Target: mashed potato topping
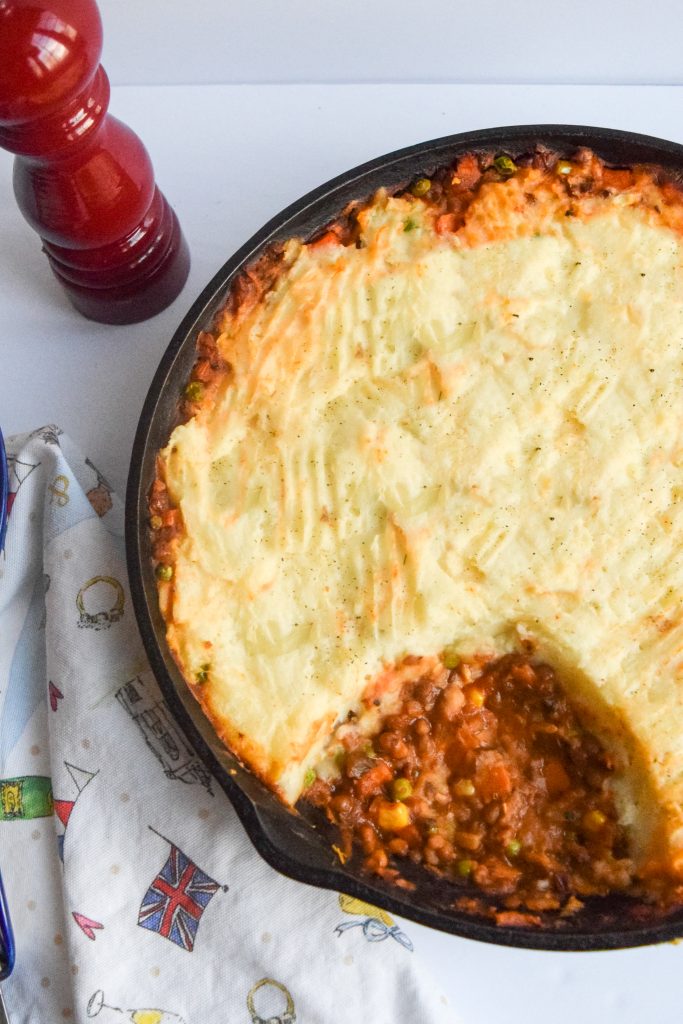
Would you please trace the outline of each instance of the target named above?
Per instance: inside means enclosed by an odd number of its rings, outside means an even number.
[[[219,354],[230,366],[215,391],[172,435],[160,459],[161,472],[184,525],[174,551],[173,580],[161,583],[170,644],[188,681],[223,738],[289,802],[297,800],[307,768],[319,761],[334,725],[391,687],[391,668],[407,656],[502,654],[525,646],[561,670],[575,696],[622,752],[624,813],[673,865],[683,858],[683,238],[678,230],[679,206],[666,203],[648,174],[623,189],[570,194],[555,171],[526,167],[505,180],[483,183],[460,224],[446,223],[429,201],[381,193],[358,214],[358,244],[289,242],[273,287],[251,307],[224,314],[216,337]]]

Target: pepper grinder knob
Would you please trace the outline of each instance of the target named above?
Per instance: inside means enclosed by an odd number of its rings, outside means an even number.
[[[103,323],[124,324],[146,319],[165,308],[183,288],[189,269],[189,252],[173,210],[155,184],[153,168],[146,150],[134,132],[107,112],[110,92],[108,78],[99,62],[102,48],[102,26],[97,4],[89,0],[0,0],[0,145],[14,154],[14,191],[21,213],[40,236],[51,267],[75,307],[86,317]]]

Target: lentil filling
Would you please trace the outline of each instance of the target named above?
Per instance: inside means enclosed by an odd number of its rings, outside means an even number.
[[[485,894],[495,896],[505,908],[538,911],[580,908],[580,898],[630,888],[635,876],[611,791],[612,757],[578,719],[552,668],[514,653],[487,664],[465,663],[404,684],[399,712],[387,716],[372,739],[353,728],[342,729],[341,775],[333,781],[316,778],[307,788],[304,798],[323,810],[340,831],[342,858],[360,850],[367,870],[409,888],[413,884],[401,876],[401,865],[409,861],[457,881],[469,880]]]

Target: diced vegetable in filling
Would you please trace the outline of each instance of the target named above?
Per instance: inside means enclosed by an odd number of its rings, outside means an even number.
[[[401,876],[406,859],[454,880],[467,881],[511,910],[577,910],[583,897],[631,888],[636,873],[628,852],[625,830],[619,823],[612,790],[613,760],[594,735],[583,726],[551,667],[512,653],[487,664],[462,664],[404,685],[400,712],[386,716],[371,742],[359,731],[345,730],[340,778],[330,782],[317,777],[307,788],[304,798],[322,809],[341,832],[343,853],[360,850],[367,870],[410,887],[411,883]]]

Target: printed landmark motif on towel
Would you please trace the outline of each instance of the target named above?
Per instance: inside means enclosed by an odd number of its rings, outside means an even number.
[[[211,783],[212,777],[176,724],[165,701],[161,698],[155,682],[147,682],[139,675],[126,682],[116,693],[116,697],[139,728],[147,744],[161,764],[167,777],[189,784],[199,783],[212,795]]]
[[[189,952],[193,950],[196,934],[201,917],[212,898],[220,890],[227,891],[228,886],[222,886],[202,871],[168,839],[171,849],[166,862],[145,893],[140,908],[138,919],[139,926],[158,933]]]

